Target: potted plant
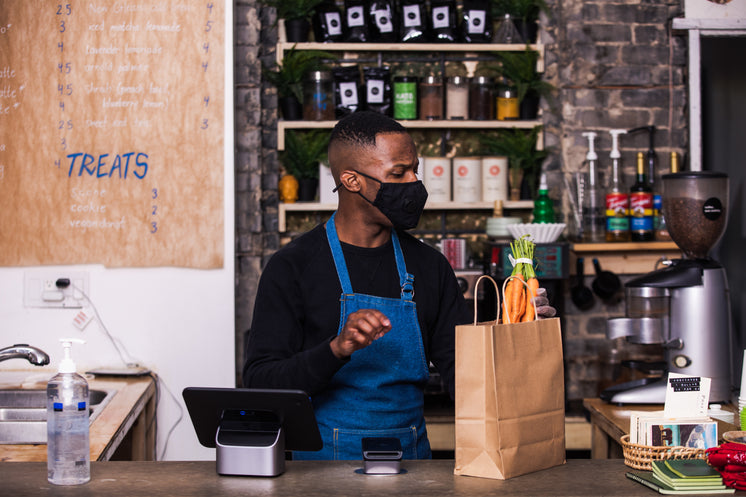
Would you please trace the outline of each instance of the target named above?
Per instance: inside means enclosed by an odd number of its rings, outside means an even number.
[[[307,42],[310,25],[309,19],[313,14],[316,7],[325,0],[260,0],[260,3],[269,7],[274,7],[277,11],[277,18],[285,20],[286,39],[290,42]]]
[[[541,125],[528,130],[514,128],[480,136],[480,140],[482,148],[482,155],[496,155],[508,157],[511,183],[511,199],[516,200],[516,195],[520,198],[535,198],[541,166],[544,159],[549,155],[549,150],[537,150],[537,142],[538,134],[541,130]],[[520,191],[520,195],[515,194]]]
[[[264,66],[262,71],[264,78],[271,84],[277,88],[279,104],[284,120],[300,120],[302,116],[303,82],[304,77],[309,71],[321,69],[323,65],[322,60],[334,58],[332,53],[315,50],[296,50],[295,46],[284,53],[282,63],[271,69]]]
[[[505,14],[510,14],[515,23],[520,35],[526,43],[533,43],[537,40],[538,26],[538,20],[540,12],[549,13],[549,8],[545,0],[495,0],[493,4],[493,19],[502,19]]]
[[[303,201],[314,201],[319,177],[319,163],[326,160],[327,149],[329,138],[329,130],[318,129],[305,132],[287,131],[284,151],[280,152],[280,160],[287,174],[294,176],[299,182],[299,191],[298,200]]]
[[[520,52],[496,52],[495,55],[498,63],[492,66],[497,74],[507,79],[515,86],[520,108],[520,119],[535,119],[538,113],[539,102],[542,97],[550,100],[555,89],[553,85],[543,80],[541,74],[536,71],[536,65],[539,56],[538,52],[531,50],[527,50]]]

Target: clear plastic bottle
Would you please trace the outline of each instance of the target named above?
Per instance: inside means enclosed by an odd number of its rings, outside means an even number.
[[[605,226],[606,222],[605,207],[605,193],[600,180],[598,170],[598,156],[595,151],[594,139],[598,135],[594,132],[585,132],[581,134],[588,139],[588,152],[586,157],[586,161],[588,169],[588,184],[583,197],[582,215],[583,229],[583,241],[592,243],[605,241]]]
[[[553,207],[553,202],[548,195],[548,188],[545,174],[541,174],[540,183],[538,195],[534,202],[533,219],[533,223],[555,223],[555,217]]]
[[[74,485],[86,483],[90,480],[89,419],[88,403],[89,399],[89,388],[86,379],[77,373],[70,355],[71,342],[84,343],[84,340],[72,339],[61,339],[64,351],[64,357],[60,363],[58,374],[50,379],[47,386],[47,454],[48,482],[58,485]]]

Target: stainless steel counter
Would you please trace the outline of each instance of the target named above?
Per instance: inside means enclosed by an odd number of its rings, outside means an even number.
[[[92,481],[82,486],[56,487],[46,482],[46,463],[0,463],[0,486],[3,495],[14,496],[28,495],[63,496],[180,496],[278,496],[329,497],[335,495],[362,497],[398,496],[417,497],[466,496],[470,497],[491,496],[542,496],[563,497],[635,496],[648,497],[656,494],[651,490],[626,478],[625,473],[628,469],[621,460],[586,460],[574,459],[561,466],[504,481],[453,475],[453,460],[403,461],[406,473],[393,476],[367,476],[356,472],[362,462],[323,462],[309,461],[289,462],[285,474],[274,478],[244,477],[229,477],[216,475],[214,461],[183,462],[92,462]]]

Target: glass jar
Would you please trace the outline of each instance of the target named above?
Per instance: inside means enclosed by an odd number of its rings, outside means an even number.
[[[393,89],[393,118],[399,120],[413,120],[417,119],[417,78],[410,76],[398,76],[394,78]]]
[[[456,120],[465,120],[468,118],[469,106],[469,96],[468,79],[462,76],[454,76],[448,78],[446,86],[446,118]]]
[[[335,120],[335,115],[333,79],[331,72],[325,71],[313,71],[305,78],[304,87],[303,119],[311,121]]]
[[[515,120],[519,119],[520,114],[518,97],[515,88],[507,84],[503,84],[499,89],[496,104],[497,120]]]
[[[495,106],[494,83],[493,79],[485,76],[473,77],[471,82],[469,96],[469,119],[474,120],[491,120],[495,119]]]
[[[428,76],[423,78],[419,85],[420,103],[420,120],[437,120],[443,118],[443,107],[444,101],[443,82],[441,78],[433,76]]]

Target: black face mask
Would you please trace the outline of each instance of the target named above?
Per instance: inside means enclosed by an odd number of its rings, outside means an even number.
[[[381,211],[391,222],[395,228],[403,230],[411,229],[417,226],[425,205],[428,195],[422,181],[407,182],[403,183],[384,182],[356,170],[361,175],[380,183],[380,187],[375,198],[372,202],[359,192],[356,192],[363,198]]]

